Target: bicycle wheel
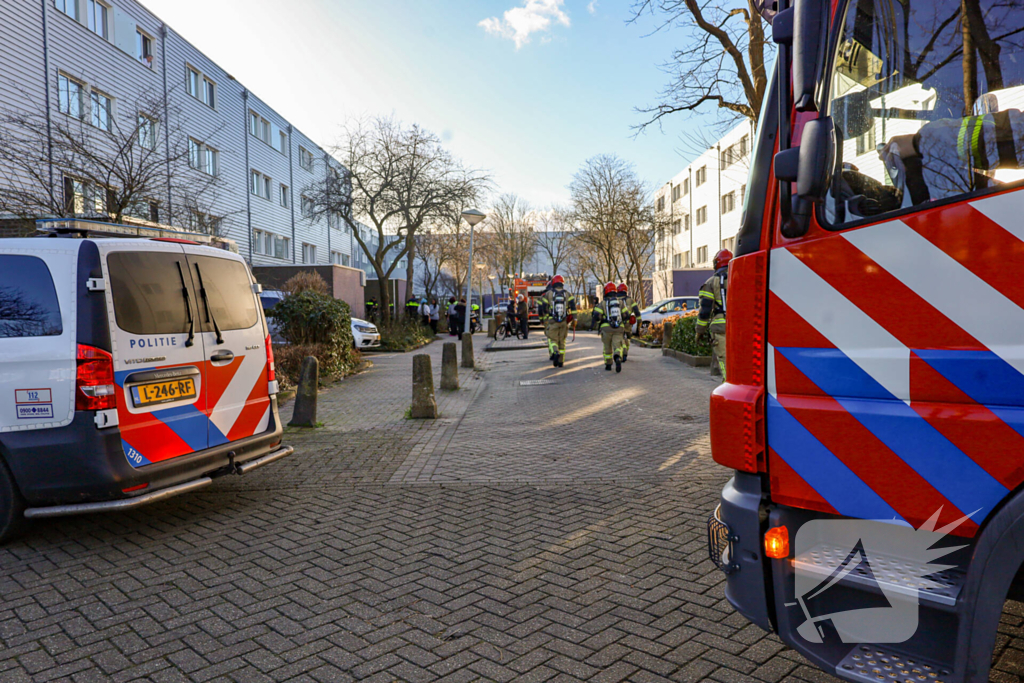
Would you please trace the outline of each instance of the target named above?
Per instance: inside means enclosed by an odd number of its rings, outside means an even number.
[[[505,339],[507,332],[506,327],[507,326],[503,325],[497,328],[495,337],[498,342],[502,341]]]

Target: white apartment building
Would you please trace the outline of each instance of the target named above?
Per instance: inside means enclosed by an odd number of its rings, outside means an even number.
[[[674,271],[711,268],[712,257],[722,248],[733,249],[739,228],[754,137],[754,123],[745,119],[656,191],[654,199],[656,210],[668,219],[671,227],[657,241],[655,249],[654,300],[695,292],[676,292]]]

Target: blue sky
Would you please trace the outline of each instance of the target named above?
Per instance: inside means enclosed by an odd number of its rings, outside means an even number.
[[[629,2],[620,0],[292,0],[285,4],[268,0],[143,0],[149,8],[314,139],[327,146],[339,138],[346,118],[389,113],[404,121],[418,123],[442,136],[449,148],[471,166],[491,171],[500,191],[514,191],[538,206],[567,201],[570,177],[587,157],[612,152],[634,163],[641,176],[658,186],[684,167],[687,161],[679,153],[681,132],[699,123],[677,114],[661,131],[653,129],[634,139],[632,127],[643,120],[633,107],[654,102],[667,77],[659,68],[682,35],[668,32],[645,37],[655,26],[649,18],[639,25],[627,24]]]

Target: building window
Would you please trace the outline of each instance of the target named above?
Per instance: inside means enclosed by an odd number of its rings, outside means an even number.
[[[203,153],[203,163],[202,170],[210,176],[214,176],[218,175],[219,159],[219,152],[216,150],[207,146],[204,146]]]
[[[690,259],[690,251],[684,251],[681,256],[681,260],[683,264],[682,268],[683,267],[688,268],[693,266]]]
[[[664,196],[660,196],[657,200],[657,212],[663,212],[665,205],[665,200]]]
[[[332,250],[331,255],[331,263],[336,265],[349,266],[351,265],[351,259],[349,255],[341,252]]]
[[[746,157],[748,150],[748,136],[744,135],[741,139],[739,143],[739,156],[742,160],[742,158]]]
[[[300,146],[299,149],[299,163],[302,168],[308,171],[312,171],[314,160],[312,153]]]
[[[59,93],[58,100],[60,112],[79,119],[83,118],[83,105],[84,85],[62,74],[58,75],[58,87]]]
[[[731,251],[734,249],[735,241],[735,237],[729,237],[731,238],[726,238],[722,240],[722,249],[725,249]]]
[[[706,165],[698,169],[696,175],[696,186],[699,187],[705,183],[707,179],[707,169]]]
[[[308,264],[316,264],[316,248],[313,244],[303,243],[302,248],[302,262]]]
[[[76,215],[94,215],[106,213],[108,202],[108,192],[106,188],[73,178],[64,176],[64,197],[67,210]]]
[[[689,190],[690,182],[689,178],[683,179],[682,188],[682,195],[685,196],[689,194]]]
[[[271,194],[272,182],[271,178],[255,170],[251,170],[250,183],[250,193],[268,200],[271,200]]]
[[[314,213],[314,204],[312,200],[305,196],[301,196],[301,215],[306,218],[312,218]]]
[[[673,203],[679,200],[681,195],[681,185],[673,185],[671,194]]]
[[[278,143],[277,150],[283,154],[286,154],[288,146],[287,141],[287,133],[282,130],[278,132]]]
[[[279,202],[281,207],[288,208],[289,206],[289,187],[283,184],[281,184],[279,188]]]
[[[207,174],[215,177],[219,171],[219,152],[216,150],[200,142],[190,138],[188,141],[189,151],[189,160],[190,166]]]
[[[698,208],[696,214],[696,225],[699,226],[704,224],[707,220],[707,207],[703,206]]]
[[[678,220],[673,223],[672,235],[679,235],[682,230],[682,220]]]
[[[683,231],[690,231],[690,217],[688,214],[683,216],[682,220],[683,224]]]
[[[106,40],[107,37],[107,20],[108,8],[104,5],[96,0],[87,0],[87,23],[89,30],[95,33]]]
[[[703,246],[697,248],[697,260],[698,264],[705,264],[708,260],[708,246]]]
[[[137,130],[138,142],[140,146],[151,151],[156,149],[157,132],[157,121],[147,115],[139,113],[137,119]]]
[[[111,130],[112,116],[112,102],[109,97],[96,90],[92,90],[90,94],[91,106],[91,121],[92,125],[100,129],[108,132]]]
[[[188,94],[212,108],[216,107],[216,84],[191,66],[186,66],[186,85]]]
[[[856,151],[858,156],[870,152],[874,152],[876,148],[875,127],[872,122],[872,124],[865,133],[855,138],[856,142]]]
[[[284,237],[260,230],[254,230],[253,239],[253,251],[256,253],[282,259],[286,259],[290,257],[291,250],[290,245],[290,238]]]
[[[151,68],[154,60],[152,49],[152,39],[138,28],[136,34],[136,56],[139,61],[145,65]]]
[[[673,255],[673,269],[678,269],[682,268],[682,253],[677,253]]]
[[[209,79],[204,77],[203,102],[212,108],[215,108],[216,102],[215,97],[216,86],[214,82]]]
[[[268,200],[270,200],[272,196],[272,181],[270,177],[264,176],[263,181],[263,197]]]
[[[56,9],[74,19],[78,21],[78,5],[77,0],[55,0],[54,4]]]
[[[254,112],[250,111],[249,118],[250,123],[249,128],[250,136],[258,137],[259,133],[260,119],[259,115]]]
[[[731,191],[721,197],[721,211],[723,214],[728,213],[734,210],[736,195],[735,191]]]
[[[187,78],[186,85],[188,94],[195,98],[199,99],[200,95],[200,76],[199,72],[187,66]]]

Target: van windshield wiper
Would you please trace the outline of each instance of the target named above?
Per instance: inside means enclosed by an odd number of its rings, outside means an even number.
[[[184,280],[183,273],[180,261],[176,262],[182,287],[182,293],[185,300],[189,326],[188,337],[185,343],[186,348],[194,345],[194,319],[191,308],[191,304],[189,292]]]
[[[224,344],[223,337],[212,309],[209,298],[206,292],[199,264],[195,265],[200,286],[200,293],[206,307],[208,322],[212,322],[216,335],[216,344]]]

